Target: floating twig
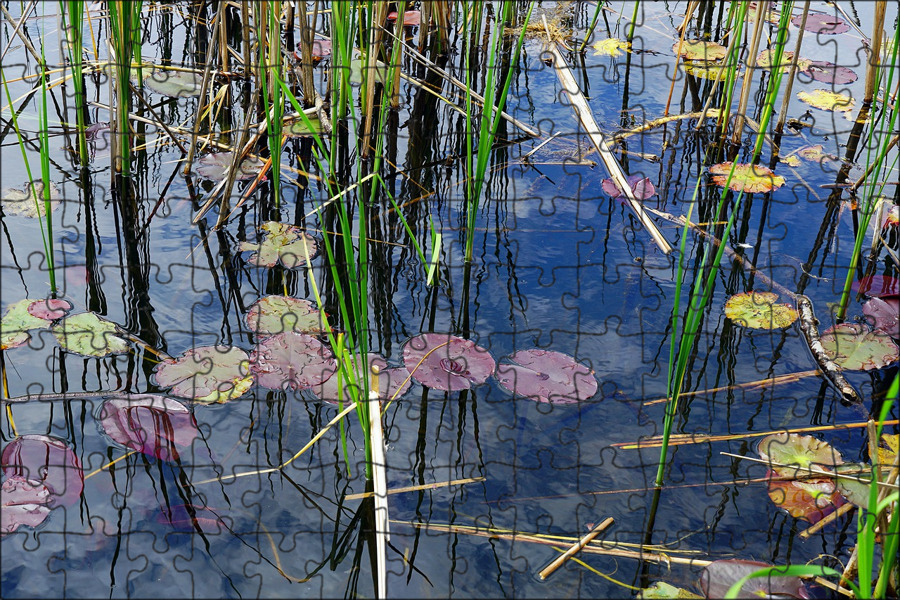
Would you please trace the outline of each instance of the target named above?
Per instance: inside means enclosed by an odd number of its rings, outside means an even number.
[[[431,490],[446,487],[464,485],[470,483],[474,483],[484,481],[486,477],[480,476],[478,477],[454,480],[396,488],[387,490],[386,494],[390,495],[410,492],[424,490]],[[375,492],[361,492],[363,493],[352,494],[345,496],[344,500],[358,500],[373,496]]]
[[[576,543],[569,548],[538,573],[539,579],[544,580],[554,572],[567,560],[574,555],[582,550],[591,540],[611,526],[615,520],[611,517],[609,516]]]

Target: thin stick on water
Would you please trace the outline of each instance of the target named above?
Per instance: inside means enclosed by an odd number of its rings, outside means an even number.
[[[574,555],[582,550],[591,540],[611,526],[614,521],[613,517],[608,517],[567,550],[539,572],[538,577],[543,581],[559,568],[564,562]]]

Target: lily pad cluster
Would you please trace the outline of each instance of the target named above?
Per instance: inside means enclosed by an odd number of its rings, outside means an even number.
[[[45,299],[29,299],[25,298],[10,305],[4,313],[0,322],[0,349],[4,350],[21,346],[27,343],[31,338],[30,331],[48,328],[55,321],[63,317],[72,308],[72,304],[66,300],[53,298]]]

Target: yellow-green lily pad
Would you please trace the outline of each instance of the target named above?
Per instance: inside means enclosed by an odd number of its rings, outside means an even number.
[[[770,292],[759,292],[751,291],[734,295],[725,303],[725,312],[728,317],[740,325],[746,327],[760,329],[772,329],[789,327],[798,317],[797,311],[788,304],[776,304],[777,294]]]
[[[702,61],[713,61],[721,59],[726,56],[727,50],[725,47],[715,42],[698,40],[686,40],[681,43],[680,54],[685,60]],[[672,48],[673,52],[679,52],[679,44],[677,41]]]
[[[728,182],[728,176],[732,167],[732,162],[725,162],[711,166],[709,170],[712,175],[713,182],[717,185],[724,187],[727,185],[731,190],[749,193],[767,193],[782,186],[785,182],[784,177],[776,175],[771,169],[763,166],[744,163],[739,163],[735,166],[732,178]]]
[[[713,80],[719,79],[724,81],[725,74],[719,75],[727,68],[723,65],[708,61],[683,62],[683,68],[691,75],[702,79]]]
[[[866,325],[858,323],[842,323],[827,329],[821,336],[820,340],[828,356],[842,368],[848,370],[873,370],[885,367],[896,361],[900,358],[900,350],[888,334],[880,330],[870,331]]]
[[[853,110],[855,103],[854,99],[848,95],[823,89],[817,89],[810,92],[802,91],[797,93],[797,97],[804,102],[815,108],[828,111],[837,111],[844,112]]]
[[[63,349],[80,355],[100,358],[114,354],[121,354],[129,351],[130,347],[127,341],[118,335],[118,326],[92,312],[85,312],[66,317],[51,327],[51,331],[57,339]]]
[[[591,46],[595,52],[595,56],[598,55],[615,57],[623,54],[623,51],[631,53],[630,42],[625,41],[614,38],[609,38],[607,39],[598,41]]]
[[[204,403],[221,403],[239,397],[252,387],[254,378],[250,370],[249,354],[238,347],[212,345],[192,348],[180,356],[163,361],[155,369],[153,377],[155,382],[162,387],[170,388],[172,394]]]

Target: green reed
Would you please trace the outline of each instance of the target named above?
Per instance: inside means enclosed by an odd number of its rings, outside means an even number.
[[[284,119],[284,98],[274,78],[284,79],[284,63],[281,52],[280,18],[282,9],[282,1],[262,1],[255,6],[255,23],[257,28],[258,64],[258,86],[262,97],[266,124],[267,140],[271,161],[272,184],[276,207],[280,206],[281,174],[280,165]]]
[[[131,171],[131,137],[129,117],[131,106],[131,92],[130,88],[132,60],[136,60],[138,78],[142,81],[141,52],[141,39],[140,18],[142,7],[142,0],[123,3],[113,2],[108,3],[111,49],[115,56],[113,68],[116,101],[114,122],[116,128],[113,136],[115,140],[114,171],[128,177]]]
[[[66,34],[69,57],[72,68],[72,81],[75,89],[76,133],[76,139],[79,160],[82,165],[87,165],[89,160],[86,136],[86,92],[83,68],[83,37],[84,11],[84,0],[66,0],[59,3]]]

